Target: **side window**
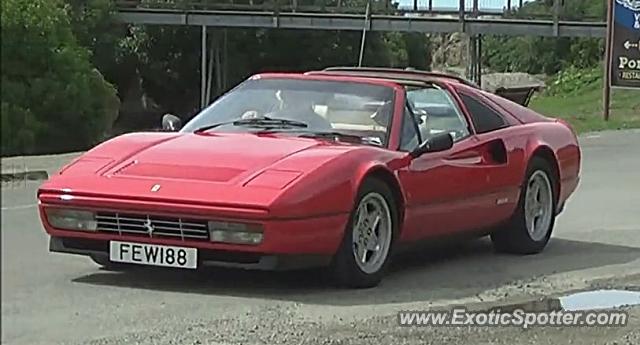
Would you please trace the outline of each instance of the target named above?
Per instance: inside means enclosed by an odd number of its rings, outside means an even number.
[[[442,133],[450,133],[453,137],[454,141],[458,141],[469,136],[469,127],[464,116],[454,101],[449,92],[433,85],[433,87],[407,88],[407,97],[412,106],[415,111],[421,138],[423,141]]]
[[[404,111],[402,127],[401,137],[400,150],[409,152],[412,151],[420,145],[420,139],[415,120],[412,111],[406,105]]]
[[[506,122],[500,114],[470,96],[461,93],[460,96],[472,119],[477,133],[480,134],[490,132],[507,126]]]

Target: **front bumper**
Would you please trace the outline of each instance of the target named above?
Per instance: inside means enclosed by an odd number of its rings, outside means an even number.
[[[298,218],[272,218],[266,210],[257,210],[239,207],[222,207],[166,202],[136,201],[83,196],[75,196],[70,200],[64,200],[58,195],[40,194],[39,199],[40,217],[46,232],[52,237],[89,239],[107,241],[113,240],[185,247],[228,252],[261,253],[272,255],[306,254],[329,255],[335,254],[342,240],[345,228],[349,218],[349,213],[337,213]],[[259,223],[263,229],[263,241],[257,245],[240,245],[200,240],[139,236],[98,231],[94,232],[63,230],[55,228],[49,224],[44,210],[49,207],[57,207],[96,211],[108,211],[146,215],[163,215],[193,219],[224,221],[246,223]]]
[[[48,222],[41,208],[41,216],[46,232],[53,237],[87,239],[107,243],[112,240],[162,245],[177,246],[195,248],[202,250],[247,253],[261,253],[271,255],[307,254],[332,255],[336,252],[342,240],[345,227],[349,216],[344,214],[304,219],[280,220],[268,220],[260,221],[263,227],[263,241],[257,245],[232,244],[205,240],[195,240],[175,238],[149,237],[145,235],[121,234],[110,232],[97,231],[93,232],[85,231],[63,230],[53,228]]]
[[[218,250],[204,249],[199,249],[198,258],[198,267],[212,266],[260,270],[288,270],[317,267],[323,267],[329,265],[332,257],[331,255],[313,254],[280,254],[276,255],[261,253],[234,252]],[[57,237],[51,236],[49,243],[49,249],[51,252],[72,254],[87,256],[97,256],[107,259],[109,256],[109,241],[82,238],[64,237]]]
[[[283,266],[286,258],[304,258],[300,266],[309,266],[308,261],[317,261],[322,263],[335,254],[343,238],[344,230],[349,218],[349,213],[336,213],[304,218],[273,218],[264,210],[235,207],[219,207],[207,205],[167,202],[118,200],[87,196],[75,196],[69,200],[64,200],[59,196],[41,193],[39,209],[42,222],[47,234],[51,236],[50,251],[86,255],[107,255],[109,241],[119,241],[196,248],[205,265],[227,266],[264,269],[277,269]],[[235,222],[259,223],[263,230],[263,241],[256,245],[247,245],[212,242],[207,239],[194,239],[175,237],[161,237],[101,231],[77,231],[54,228],[48,221],[44,210],[48,207],[62,207],[95,211],[111,211],[129,213],[159,215],[205,220],[215,220]]]

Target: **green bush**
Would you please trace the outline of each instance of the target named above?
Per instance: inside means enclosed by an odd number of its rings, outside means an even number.
[[[587,69],[582,69],[572,66],[559,72],[553,79],[545,91],[546,94],[551,95],[563,95],[568,96],[573,95],[598,82],[601,81],[603,74],[602,68],[598,67]]]
[[[119,105],[115,90],[90,64],[88,50],[79,46],[72,32],[67,8],[61,0],[3,0],[1,21],[2,25],[1,77],[2,81],[1,99],[2,115],[2,155],[8,155],[65,151],[84,149],[97,142],[111,125],[116,116]]]
[[[583,68],[594,68],[601,60],[604,53],[604,40],[595,38],[539,37],[525,36],[521,37],[505,36],[488,36],[485,41],[483,63],[490,69],[501,72],[517,71],[537,74],[541,73],[552,74],[572,66]],[[586,21],[599,20],[604,17],[605,7],[602,0],[567,0],[563,2],[561,17],[563,20]],[[551,19],[553,0],[535,0],[527,3],[512,15],[517,18],[544,18]]]

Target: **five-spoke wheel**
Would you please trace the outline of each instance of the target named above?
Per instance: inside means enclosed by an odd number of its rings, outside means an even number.
[[[356,212],[352,238],[353,248],[353,252],[357,264],[362,271],[366,273],[374,273],[380,269],[386,260],[390,248],[392,233],[392,225],[391,212],[387,203],[383,196],[375,192],[371,192],[361,200]]]
[[[557,198],[557,177],[548,161],[540,157],[534,157],[529,164],[517,208],[509,222],[492,233],[491,238],[497,251],[521,254],[533,254],[542,251],[546,246],[550,238],[555,221]]]
[[[382,278],[385,269],[388,264],[394,241],[397,224],[397,208],[391,190],[385,183],[378,179],[368,178],[363,183],[359,191],[355,206],[350,218],[342,244],[333,260],[332,269],[334,276],[339,284],[343,286],[359,288],[372,287],[378,285]]]
[[[553,193],[550,180],[546,173],[541,170],[536,170],[529,179],[526,192],[524,208],[525,210],[525,221],[530,237],[535,241],[540,241],[546,236],[553,216]]]

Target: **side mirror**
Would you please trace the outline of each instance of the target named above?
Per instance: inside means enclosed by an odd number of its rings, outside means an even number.
[[[180,118],[174,115],[170,114],[164,114],[162,118],[162,129],[165,131],[178,131],[181,127],[182,126]]]
[[[443,133],[435,136],[424,142],[417,148],[410,153],[411,158],[416,158],[426,153],[438,152],[447,150],[453,147],[453,136],[449,133]]]

